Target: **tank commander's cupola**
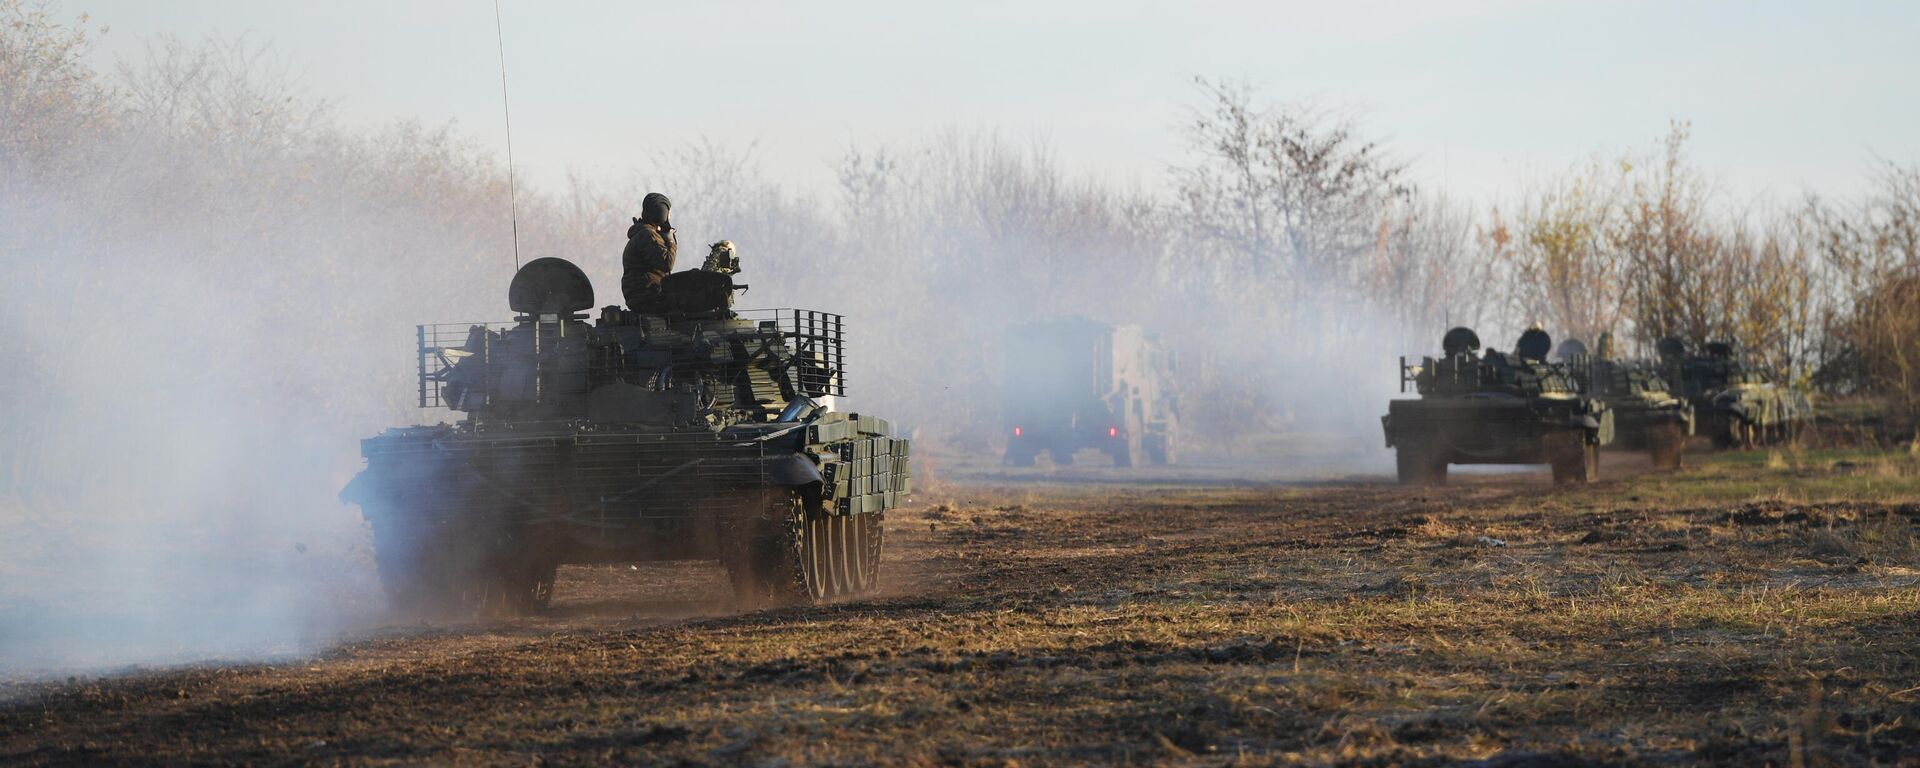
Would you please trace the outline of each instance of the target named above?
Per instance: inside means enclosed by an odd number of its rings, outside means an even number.
[[[581,269],[574,264],[561,258],[548,257],[533,260],[518,270],[510,283],[508,299],[513,312],[544,319],[553,316],[563,316],[567,319],[584,319],[582,312],[594,306],[594,292],[589,279]]]
[[[1540,362],[1545,362],[1552,350],[1552,340],[1549,334],[1541,328],[1535,327],[1523,332],[1515,346],[1515,353],[1524,360]]]
[[[1469,328],[1463,327],[1455,327],[1447,332],[1443,337],[1442,346],[1444,354],[1449,358],[1465,355],[1473,355],[1481,349],[1481,341],[1475,332]]]

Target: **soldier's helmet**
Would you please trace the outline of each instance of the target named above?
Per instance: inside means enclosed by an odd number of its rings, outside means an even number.
[[[1613,337],[1611,332],[1603,332],[1598,339],[1596,344],[1595,357],[1600,360],[1611,360],[1613,355],[1614,347]]]
[[[723,240],[710,245],[710,252],[702,268],[705,271],[727,274],[737,274],[740,270],[740,264],[735,245],[729,240]]]
[[[1475,354],[1481,347],[1481,341],[1474,331],[1465,327],[1456,327],[1446,332],[1442,340],[1443,353],[1448,357],[1454,357]]]
[[[1663,358],[1676,358],[1683,357],[1686,353],[1685,343],[1675,336],[1669,336],[1661,339],[1656,346],[1657,353]]]
[[[1514,350],[1517,355],[1523,359],[1544,362],[1552,349],[1552,341],[1550,335],[1542,329],[1537,326],[1524,331],[1516,343]]]

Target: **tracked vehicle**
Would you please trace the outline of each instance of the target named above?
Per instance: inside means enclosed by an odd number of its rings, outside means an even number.
[[[1795,438],[1813,416],[1812,405],[1804,393],[1776,382],[1776,376],[1745,361],[1728,342],[1707,343],[1703,354],[1689,354],[1684,343],[1670,336],[1658,344],[1662,368],[1670,380],[1678,383],[1697,416],[1696,432],[1709,437],[1717,449],[1746,448],[1787,442]]]
[[[1544,361],[1552,347],[1549,335],[1535,328],[1522,335],[1511,355],[1492,350],[1479,357],[1480,339],[1468,328],[1454,328],[1443,337],[1443,357],[1412,364],[1401,358],[1401,388],[1415,388],[1420,398],[1393,400],[1382,422],[1387,447],[1395,449],[1399,482],[1409,485],[1444,485],[1451,464],[1550,464],[1555,483],[1586,483],[1598,479],[1598,448],[1612,440],[1612,416],[1605,403],[1580,395],[1564,368]]]
[[[841,316],[810,310],[733,311],[731,273],[695,270],[668,277],[662,315],[643,315],[607,306],[591,324],[584,312],[594,305],[592,286],[576,265],[552,257],[531,262],[517,272],[509,288],[510,322],[418,326],[418,405],[465,413],[457,423],[391,429],[361,443],[367,465],[340,494],[358,505],[371,525],[380,575],[392,601],[403,610],[539,609],[552,599],[557,568],[562,564],[715,559],[725,566],[737,599],[747,606],[807,604],[875,588],[886,513],[911,490],[907,441],[891,437],[886,420],[832,409],[845,387]]]
[[[1583,346],[1568,347],[1578,342],[1570,341],[1562,347],[1562,359],[1582,392],[1605,403],[1613,417],[1616,433],[1614,446],[1631,450],[1647,450],[1654,468],[1675,469],[1680,467],[1686,443],[1694,428],[1694,407],[1664,378],[1658,365],[1651,362],[1615,359],[1610,334],[1602,334],[1595,351],[1588,354]]]

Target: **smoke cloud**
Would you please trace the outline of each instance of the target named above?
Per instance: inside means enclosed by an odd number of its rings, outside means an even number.
[[[502,319],[512,260],[506,174],[491,150],[417,123],[349,131],[297,87],[271,53],[243,42],[154,41],[147,57],[109,76],[86,67],[84,35],[16,2],[1,1],[1,54],[0,111],[0,350],[12,372],[0,382],[0,676],[302,654],[383,617],[365,524],[334,496],[360,465],[357,441],[390,426],[453,418],[413,404],[412,325]],[[673,196],[687,262],[722,237],[739,244],[750,289],[742,305],[816,307],[849,316],[852,405],[916,428],[923,446],[955,455],[998,455],[1002,335],[1012,323],[1068,315],[1146,326],[1180,354],[1187,459],[1233,463],[1253,476],[1386,467],[1376,419],[1396,387],[1395,355],[1480,309],[1458,304],[1450,264],[1469,237],[1460,209],[1414,190],[1405,168],[1351,138],[1354,126],[1297,111],[1260,112],[1242,91],[1206,89],[1192,160],[1158,189],[1126,189],[1061,171],[1045,146],[957,128],[898,145],[855,148],[837,162],[839,189],[804,194],[763,176],[752,151],[698,144],[656,155],[628,186],[519,191],[521,259],[560,255],[582,265],[608,305],[618,301],[618,257],[629,218],[650,189]],[[1258,164],[1247,151],[1284,137],[1306,137],[1346,165]],[[1274,447],[1284,435],[1312,435],[1311,451]],[[1339,177],[1347,193],[1312,192]]]

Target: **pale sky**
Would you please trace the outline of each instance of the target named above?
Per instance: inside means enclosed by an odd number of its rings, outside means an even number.
[[[1792,201],[1807,189],[1842,195],[1859,191],[1875,159],[1920,163],[1920,2],[1387,2],[963,2],[540,2],[501,0],[518,167],[538,184],[555,184],[571,170],[600,181],[618,181],[658,150],[705,138],[736,147],[753,143],[768,175],[802,189],[831,184],[830,162],[850,145],[906,141],[948,128],[992,129],[1013,140],[1047,139],[1067,168],[1121,182],[1155,185],[1184,151],[1176,129],[1199,98],[1190,81],[1195,75],[1251,81],[1271,101],[1303,100],[1359,116],[1367,130],[1413,161],[1420,180],[1484,203],[1593,154],[1652,147],[1674,118],[1693,122],[1693,155],[1734,197]],[[135,53],[149,35],[246,35],[285,56],[312,94],[335,101],[341,115],[357,123],[409,117],[433,124],[455,121],[464,135],[503,148],[493,3],[486,0],[348,0],[324,3],[245,0],[63,0],[64,14],[85,12],[110,29],[97,48],[104,62]]]

